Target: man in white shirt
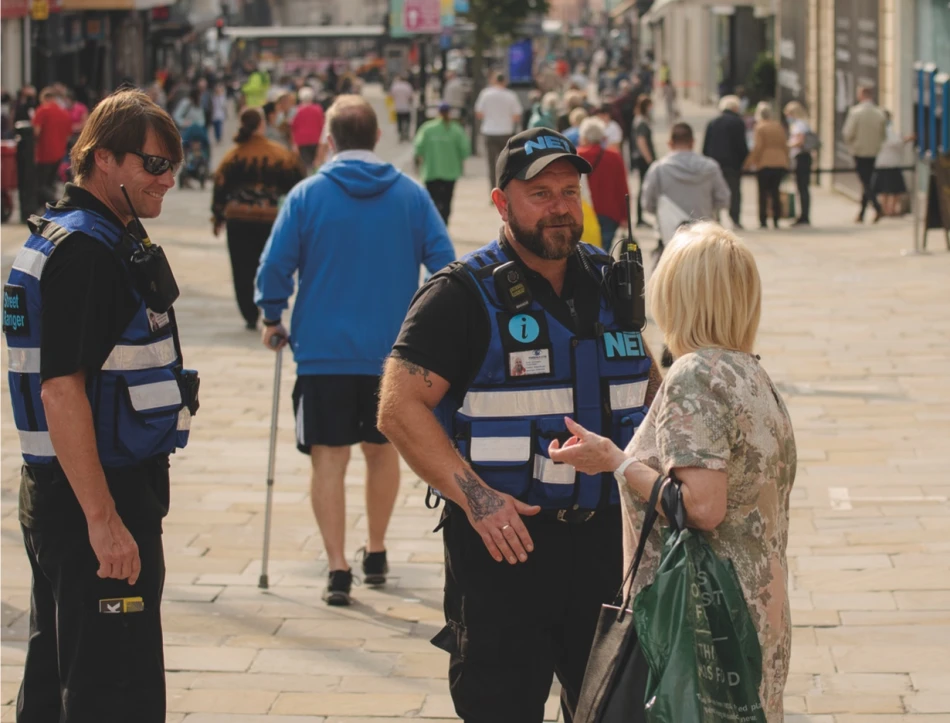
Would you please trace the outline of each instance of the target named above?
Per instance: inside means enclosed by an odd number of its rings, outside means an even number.
[[[414,89],[403,77],[397,76],[390,89],[390,97],[392,98],[397,119],[397,126],[400,142],[408,142],[410,138],[411,114],[413,109]]]
[[[445,78],[445,83],[442,94],[442,100],[450,106],[457,114],[460,121],[464,124],[466,121],[466,111],[468,91],[465,81],[458,77],[456,71],[447,71]]]
[[[515,93],[507,88],[504,74],[498,72],[494,77],[491,85],[481,91],[476,101],[475,108],[475,116],[481,123],[481,133],[484,137],[491,190],[496,187],[496,164],[498,157],[509,139],[520,127],[523,111],[520,101]]]

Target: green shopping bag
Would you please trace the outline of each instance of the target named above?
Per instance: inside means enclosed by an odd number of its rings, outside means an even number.
[[[650,723],[766,723],[758,692],[762,675],[762,659],[760,645],[732,563],[718,558],[701,533],[686,528],[680,486],[671,476],[671,481],[662,495],[663,508],[671,528],[654,582],[638,594],[633,604],[634,620],[641,648],[649,667],[645,694],[646,720]]]

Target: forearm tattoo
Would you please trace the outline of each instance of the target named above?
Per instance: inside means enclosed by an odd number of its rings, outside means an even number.
[[[499,511],[504,505],[504,501],[495,491],[479,482],[472,472],[466,469],[464,475],[454,474],[454,478],[468,501],[473,520],[477,522]]]
[[[412,376],[421,375],[425,384],[428,388],[432,388],[432,382],[429,378],[430,371],[418,365],[403,359],[397,359],[398,363]]]

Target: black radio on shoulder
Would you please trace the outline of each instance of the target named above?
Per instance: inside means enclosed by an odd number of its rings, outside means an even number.
[[[125,240],[131,251],[129,266],[135,288],[142,297],[147,307],[157,313],[165,313],[179,297],[180,291],[163,249],[150,241],[125,189],[124,185],[120,185],[134,220],[136,231],[127,231]]]
[[[619,259],[613,263],[609,274],[610,288],[616,320],[621,327],[627,330],[642,330],[646,322],[644,293],[645,277],[641,250],[632,234],[632,220],[630,216],[630,204],[628,195],[627,199],[628,219],[628,238],[620,240],[621,247]]]
[[[512,313],[520,313],[531,305],[533,298],[523,272],[516,261],[509,261],[495,268],[492,275],[497,295],[508,312]]]

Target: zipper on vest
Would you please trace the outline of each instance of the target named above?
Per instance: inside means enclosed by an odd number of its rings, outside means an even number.
[[[29,381],[29,374],[20,373],[20,392],[23,399],[26,413],[28,426],[30,431],[38,431],[38,423],[33,399]]]

